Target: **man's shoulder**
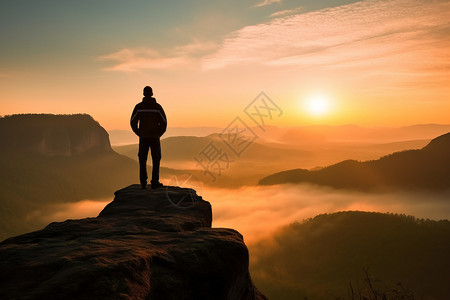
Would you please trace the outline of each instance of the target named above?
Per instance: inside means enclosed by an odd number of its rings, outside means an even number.
[[[135,105],[135,109],[137,109],[141,107],[142,107],[143,103],[144,102],[140,102]]]
[[[161,105],[155,101],[153,102],[148,102],[142,101],[135,105],[135,110],[142,110],[146,109],[157,110],[163,111],[163,109]]]
[[[154,102],[156,107],[161,110],[163,109],[161,104],[157,102],[156,98],[155,101],[156,102]]]

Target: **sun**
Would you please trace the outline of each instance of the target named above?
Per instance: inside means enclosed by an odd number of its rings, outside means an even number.
[[[311,115],[316,116],[322,116],[326,114],[330,111],[331,107],[331,100],[329,96],[324,94],[312,94],[308,96],[307,96],[304,103],[306,111]]]

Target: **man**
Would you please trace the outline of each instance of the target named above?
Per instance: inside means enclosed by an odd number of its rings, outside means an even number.
[[[153,91],[150,86],[146,86],[143,91],[144,97],[142,101],[136,105],[133,111],[130,122],[131,127],[134,133],[139,136],[139,150],[138,154],[140,167],[140,182],[143,189],[145,189],[147,185],[147,167],[146,167],[149,148],[151,149],[152,163],[152,173],[151,188],[154,189],[164,186],[159,181],[159,171],[161,156],[160,138],[166,130],[167,126],[167,121],[165,113],[160,104],[158,104],[153,96]]]

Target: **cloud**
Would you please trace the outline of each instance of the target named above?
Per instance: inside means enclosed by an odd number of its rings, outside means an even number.
[[[285,16],[297,14],[304,11],[304,7],[298,7],[298,8],[286,10],[278,11],[271,14],[270,17],[283,17]]]
[[[155,50],[150,48],[140,48],[136,49],[123,49],[113,53],[101,56],[100,59],[116,62],[114,66],[106,68],[106,70],[116,71],[133,72],[145,69],[165,69],[186,66],[190,63],[189,58],[181,56],[175,57],[169,57],[162,55]]]
[[[375,194],[331,189],[308,185],[280,185],[278,186],[267,186],[245,187],[237,189],[204,189],[201,194],[204,199],[211,202],[213,210],[213,227],[227,227],[236,229],[243,234],[247,244],[251,244],[271,235],[282,226],[316,216],[318,214],[349,210],[371,211],[397,213],[412,215],[420,218],[441,219],[448,219],[450,215],[449,193],[436,194],[405,192]]]
[[[101,199],[99,200],[82,200],[78,202],[74,203],[60,203],[49,205],[44,208],[34,211],[27,215],[26,220],[28,222],[39,223],[44,226],[51,222],[60,222],[64,221],[68,219],[79,219],[89,217],[96,217],[108,203],[112,201],[112,199]]]
[[[431,70],[450,63],[450,42],[448,38],[450,26],[450,1],[395,0],[391,1],[369,0],[347,5],[310,12],[285,16],[289,11],[276,12],[273,16],[277,17],[269,22],[245,27],[232,33],[224,40],[220,49],[215,53],[205,58],[203,66],[207,69],[222,68],[233,64],[254,63],[277,67],[284,66],[315,67],[343,67],[350,68],[370,67],[376,71],[387,67],[386,71],[396,70],[400,71],[426,69]]]
[[[264,0],[264,1],[260,3],[255,5],[254,7],[261,7],[270,5],[276,3],[280,3],[283,1],[281,0]]]
[[[271,20],[265,23],[245,27],[231,33],[219,44],[209,41],[201,41],[195,40],[191,43],[166,49],[144,48],[125,48],[99,57],[99,59],[113,64],[105,69],[111,71],[134,72],[145,70],[168,70],[191,69],[206,71],[234,66],[239,67],[257,65],[282,71],[287,69],[300,71],[299,77],[307,73],[309,78],[326,78],[332,76],[332,80],[351,81],[355,86],[355,80],[359,80],[358,87],[364,89],[373,87],[373,82],[382,79],[383,85],[379,89],[422,87],[447,87],[450,70],[450,8],[450,1],[394,0],[390,1],[378,0],[367,0],[351,4],[305,13],[301,7],[276,12],[271,15]],[[267,5],[274,2],[268,0],[260,3]],[[356,73],[361,75],[355,79]]]
[[[139,48],[125,48],[112,53],[101,56],[97,59],[105,61],[111,61],[115,63],[113,66],[106,68],[106,70],[114,71],[133,72],[149,69],[163,69],[186,68],[198,65],[198,58],[207,53],[209,53],[217,47],[215,43],[207,41],[208,42],[193,41],[195,42],[185,45],[177,46],[171,49],[167,49],[163,51],[158,51],[152,48],[143,47]]]
[[[319,214],[350,210],[371,211],[397,213],[412,215],[419,218],[428,218],[437,220],[450,218],[450,192],[440,194],[404,192],[374,194],[324,188],[305,184],[305,185],[248,186],[237,189],[217,188],[204,188],[198,191],[203,198],[211,203],[213,212],[213,227],[221,227],[237,229],[244,237],[247,245],[251,245],[262,239],[270,236],[281,227],[294,222],[313,217]],[[44,226],[51,222],[97,216],[100,212],[113,199],[102,199],[97,201],[86,200],[68,204],[54,204],[42,209],[34,211],[27,216],[26,221]]]

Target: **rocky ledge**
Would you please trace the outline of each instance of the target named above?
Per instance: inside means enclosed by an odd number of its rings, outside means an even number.
[[[194,190],[176,187],[167,187],[156,190],[143,190],[137,185],[132,185],[116,192],[114,200],[105,207],[98,217],[52,223],[41,230],[8,239],[0,243],[0,299],[189,299],[266,299],[253,285],[248,271],[249,253],[241,235],[236,230],[221,228],[211,228],[212,216],[210,203],[198,196]]]

